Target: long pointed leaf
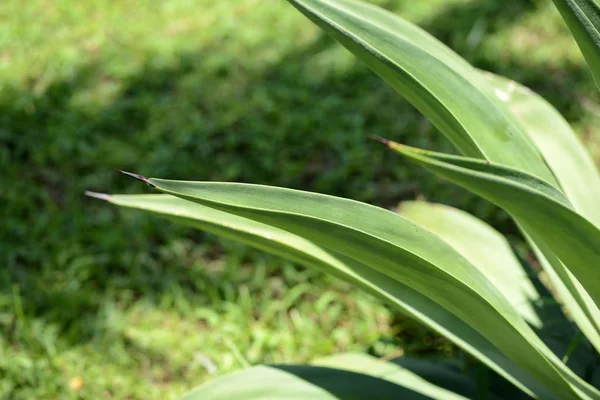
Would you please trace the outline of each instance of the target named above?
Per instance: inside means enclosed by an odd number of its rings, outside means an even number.
[[[352,282],[394,306],[398,310],[437,331],[476,357],[527,393],[543,398],[553,398],[550,393],[521,368],[511,361],[480,334],[464,322],[439,305],[408,286],[356,261],[325,249],[307,240],[283,230],[245,218],[207,207],[169,195],[116,195],[102,197],[117,205],[145,210],[200,229],[249,244],[255,247],[303,264],[317,268]]]
[[[562,190],[572,204],[575,209],[600,228],[600,209],[597,205],[600,194],[600,176],[592,158],[568,123],[553,106],[536,93],[514,81],[488,73],[483,73],[487,80],[491,83],[499,98],[506,102],[513,114],[524,127],[525,132],[533,141],[541,153],[557,180]]]
[[[390,147],[435,173],[476,193],[508,211],[526,230],[536,240],[543,240],[570,270],[584,287],[593,300],[598,304],[600,299],[600,279],[595,269],[596,264],[600,258],[600,230],[573,209],[568,199],[560,192],[545,182],[525,173],[505,166],[493,165],[488,162],[415,149],[392,142]]]
[[[478,270],[443,241],[394,213],[358,202],[322,195],[266,186],[225,183],[172,181],[152,178],[147,181],[160,190],[190,200],[278,227],[289,231],[358,261],[410,286],[441,305],[476,329],[509,357],[563,398],[573,398],[573,390],[586,396],[595,392],[574,376],[568,369],[558,370],[564,367],[497,290]]]
[[[506,105],[493,94],[493,90],[481,74],[455,53],[425,31],[378,7],[352,0],[288,0],[298,9],[352,52],[425,115],[462,153],[472,157],[484,158],[522,169],[553,183],[554,179],[535,146],[514,120],[507,116]]]
[[[594,267],[600,255],[600,232],[595,226],[573,210],[569,202],[563,194],[545,182],[525,173],[504,166],[492,165],[488,162],[416,149],[390,142],[389,147],[418,163],[436,174],[456,183],[493,202],[508,211],[535,243],[548,247],[565,265],[581,284],[593,301],[598,302],[600,281]],[[598,396],[597,391],[579,381],[578,386],[592,396]],[[556,366],[562,370],[564,365],[553,358]]]
[[[544,328],[543,318],[536,312],[539,308],[535,306],[542,299],[519,262],[514,255],[506,239],[498,232],[482,221],[465,212],[443,205],[416,201],[402,203],[399,210],[402,215],[433,232],[455,248],[488,277],[530,324],[540,329]],[[571,313],[573,318],[595,347],[599,348],[598,332],[594,324],[587,305],[582,296],[588,293],[574,285],[580,285],[554,254],[545,245],[543,253],[534,242],[534,248],[561,299]]]
[[[600,228],[600,208],[596,205],[600,196],[600,177],[592,159],[569,125],[556,109],[541,97],[525,87],[513,81],[488,73],[483,74],[494,87],[499,97],[508,104],[514,116],[520,120],[528,134],[540,150],[566,196],[576,210]],[[600,350],[600,311],[577,280],[547,246],[543,246],[544,252],[526,235],[559,296],[571,316],[599,352]]]

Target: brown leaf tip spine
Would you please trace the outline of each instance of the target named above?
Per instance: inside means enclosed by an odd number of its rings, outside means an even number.
[[[150,180],[144,176],[129,172],[123,171],[124,170],[119,170],[119,172],[120,172],[135,179],[145,183],[154,188],[157,187],[148,181]]]
[[[382,137],[376,135],[370,134],[368,137],[383,144],[390,147],[391,141]]]
[[[109,201],[111,200],[111,196],[107,194],[89,191],[85,191],[85,195],[90,197],[102,200]]]

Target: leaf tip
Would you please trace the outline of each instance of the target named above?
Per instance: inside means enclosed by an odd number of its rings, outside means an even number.
[[[89,191],[85,191],[85,193],[84,193],[86,196],[102,200],[109,201],[111,200],[111,196],[107,194]]]
[[[368,137],[371,139],[381,143],[389,147],[390,147],[391,144],[393,142],[389,140],[379,136],[378,135],[370,134]]]
[[[121,170],[117,170],[120,172],[128,176],[145,183],[154,188],[156,187],[154,184],[150,183],[149,179],[141,175],[125,171]]]

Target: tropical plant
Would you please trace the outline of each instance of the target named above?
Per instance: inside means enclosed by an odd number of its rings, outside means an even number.
[[[334,355],[309,365],[258,366],[223,376],[189,393],[185,399],[296,399],[501,398],[525,396],[546,399],[600,399],[596,369],[600,347],[600,220],[600,181],[594,163],[564,118],[547,101],[516,82],[478,70],[425,31],[380,8],[352,0],[288,0],[294,6],[350,50],[426,116],[464,156],[444,154],[412,148],[381,138],[375,138],[386,146],[437,175],[467,189],[505,210],[514,220],[539,261],[546,287],[542,286],[514,254],[506,239],[491,227],[467,213],[445,206],[418,201],[400,204],[399,213],[347,199],[282,188],[239,183],[174,181],[131,175],[165,194],[139,195],[111,195],[87,193],[117,205],[148,211],[225,237],[232,238],[299,263],[326,271],[356,284],[444,336],[482,363],[473,380],[447,363],[434,363],[404,358],[386,361],[359,354]],[[594,0],[553,0],[584,54],[596,82],[600,82],[600,9]],[[497,385],[494,376],[513,385]],[[493,370],[492,379],[486,379],[486,368]]]

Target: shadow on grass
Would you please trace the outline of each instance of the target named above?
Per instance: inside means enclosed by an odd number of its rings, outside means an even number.
[[[221,251],[212,238],[137,212],[120,211],[82,196],[85,190],[120,192],[145,192],[149,189],[114,172],[118,168],[152,176],[182,179],[253,182],[309,190],[366,201],[389,207],[422,194],[428,199],[470,209],[506,232],[515,233],[512,224],[492,206],[433,177],[365,139],[368,132],[419,147],[452,152],[450,146],[422,116],[362,65],[352,62],[334,63],[341,51],[329,38],[322,36],[305,48],[257,71],[247,69],[235,54],[224,53],[217,46],[197,52],[181,54],[167,68],[148,63],[132,76],[118,78],[105,74],[102,65],[89,64],[77,71],[67,80],[53,82],[42,94],[34,94],[35,80],[28,91],[6,88],[0,96],[0,162],[3,169],[2,218],[0,249],[5,267],[0,274],[1,305],[11,316],[17,286],[25,315],[57,325],[61,339],[73,344],[88,341],[98,332],[97,315],[107,298],[126,303],[142,296],[159,303],[175,284],[195,305],[209,306],[211,301],[202,291],[224,279],[237,280],[236,270],[217,275],[198,267],[197,255],[204,260]],[[464,54],[479,67],[494,71],[496,60],[478,57],[473,29],[484,20],[487,34],[510,25],[519,15],[536,9],[531,1],[482,1],[444,9],[420,25]],[[590,82],[584,67],[570,65],[555,73],[568,77],[568,83],[545,79],[545,65],[539,65],[522,75],[517,61],[504,61],[500,72],[525,77],[524,84],[561,99],[577,98],[577,88]],[[227,248],[238,250],[241,262],[251,262],[263,256],[225,241]],[[177,239],[184,236],[193,241],[206,241],[199,253]],[[388,1],[387,8],[411,7],[404,2]],[[557,103],[561,107],[572,115],[571,104]],[[0,321],[8,330],[14,318]],[[250,291],[261,291],[259,282]]]

